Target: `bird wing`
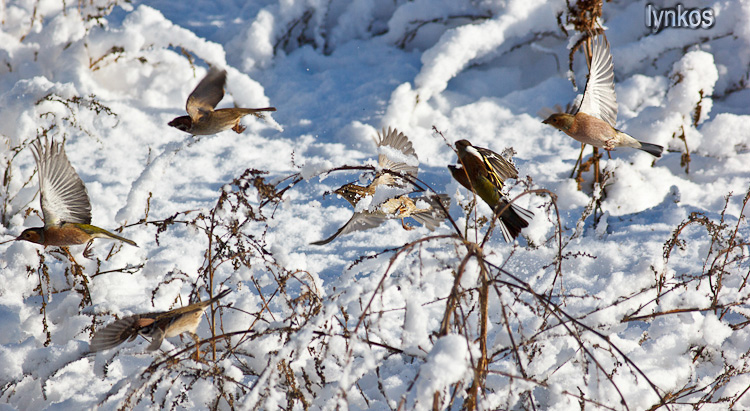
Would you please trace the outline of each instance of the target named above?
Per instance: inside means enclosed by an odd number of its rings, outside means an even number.
[[[401,173],[416,178],[418,174],[418,159],[415,151],[407,136],[395,129],[389,127],[387,131],[383,127],[382,132],[377,134],[377,143],[379,150],[378,162],[381,168]],[[396,176],[386,173],[380,183],[385,183],[391,185],[395,183]],[[380,150],[385,147],[392,149]]]
[[[96,332],[90,342],[90,352],[96,352],[113,348],[125,341],[136,336],[138,328],[134,325],[140,319],[140,315],[134,315],[128,317],[122,318],[113,322]]]
[[[614,66],[609,44],[605,37],[602,35],[594,38],[592,46],[592,52],[589,76],[584,92],[582,101],[578,111],[585,113],[605,121],[615,128],[618,109],[614,84]]]
[[[448,167],[454,179],[467,189],[473,192],[473,188],[469,178],[468,178],[466,169],[462,167],[452,166],[454,165],[449,165]]]
[[[199,120],[204,114],[213,111],[216,106],[222,99],[224,95],[224,86],[226,82],[226,78],[227,74],[226,70],[219,70],[215,68],[211,68],[204,78],[199,83],[188,97],[186,105],[186,111],[194,122]]]
[[[160,327],[154,327],[150,334],[152,340],[147,349],[149,351],[154,351],[160,348],[165,336],[164,330]]]
[[[449,196],[445,194],[438,194],[435,196],[424,196],[414,198],[415,203],[418,201],[424,201],[430,205],[430,208],[426,209],[419,209],[410,216],[423,225],[431,231],[438,227],[443,220],[448,217],[443,209],[449,210],[451,200]],[[438,203],[438,200],[443,206],[442,208]]]
[[[32,143],[33,153],[37,164],[40,186],[40,198],[45,227],[55,226],[63,222],[86,224],[91,224],[91,205],[84,184],[68,160],[62,144],[45,140],[46,147],[42,147],[41,140],[37,140]]]
[[[500,155],[491,150],[479,147],[473,147],[478,151],[487,170],[488,174],[488,178],[498,189],[502,189],[504,180],[510,178],[517,179],[518,175],[518,171],[513,164]]]
[[[370,213],[355,212],[355,213],[346,224],[340,228],[331,236],[323,240],[312,242],[313,245],[323,245],[327,244],[336,238],[337,236],[346,234],[351,232],[364,230],[377,227],[388,218],[381,215]]]

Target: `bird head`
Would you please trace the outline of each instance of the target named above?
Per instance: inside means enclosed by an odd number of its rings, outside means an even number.
[[[181,116],[174,119],[168,123],[168,125],[176,128],[182,131],[186,132],[190,132],[192,125],[192,119],[188,116]]]
[[[556,113],[551,115],[542,123],[550,125],[560,130],[565,131],[569,130],[572,125],[574,120],[574,116],[570,114],[566,113]]]
[[[44,231],[42,227],[37,227],[35,228],[30,228],[23,231],[15,240],[21,240],[39,244],[44,244]]]
[[[348,201],[351,205],[356,205],[359,201],[365,194],[363,191],[364,187],[359,186],[352,183],[348,183],[335,190],[334,193],[338,194]]]
[[[471,143],[467,140],[463,139],[455,142],[455,147],[458,153],[459,157],[462,157],[466,152],[467,147],[471,147]]]

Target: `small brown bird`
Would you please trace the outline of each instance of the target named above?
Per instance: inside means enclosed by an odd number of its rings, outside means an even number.
[[[511,242],[518,236],[522,229],[528,226],[528,221],[534,216],[533,212],[511,203],[502,192],[505,179],[511,178],[518,179],[518,172],[514,165],[498,154],[488,149],[474,146],[467,140],[460,140],[455,143],[459,161],[463,167],[448,166],[453,177],[463,186],[479,195],[496,213],[505,209],[499,217],[500,227],[506,242]]]
[[[95,333],[90,343],[90,352],[96,352],[113,348],[126,341],[133,341],[139,334],[151,338],[151,343],[146,350],[153,351],[159,348],[165,338],[170,338],[188,331],[196,343],[200,340],[195,332],[200,323],[204,311],[209,306],[230,293],[228,288],[211,299],[168,311],[133,315],[116,320]]]
[[[214,110],[215,106],[223,99],[227,73],[226,70],[219,70],[215,68],[211,68],[207,75],[203,78],[189,96],[186,105],[187,116],[181,116],[170,121],[168,125],[193,135],[212,135],[231,128],[236,133],[241,133],[247,128],[240,124],[240,120],[247,115],[267,111],[277,111],[274,107],[252,109],[244,108],[225,108]]]
[[[627,134],[620,131],[615,128],[618,109],[614,84],[614,66],[609,44],[604,36],[598,36],[593,43],[589,77],[580,106],[575,114],[571,114],[563,112],[552,114],[542,122],[548,124],[564,132],[579,142],[601,148],[610,151],[617,147],[628,147],[642,150],[656,157],[662,157],[663,146],[639,141]]]
[[[404,229],[412,229],[404,223],[403,219],[407,217],[413,218],[430,230],[434,230],[446,216],[440,204],[447,210],[450,205],[450,199],[445,193],[433,196],[422,196],[413,198],[403,195],[392,197],[363,211],[356,211],[349,221],[331,236],[326,239],[310,243],[314,245],[323,245],[329,243],[338,236],[352,232],[373,228],[378,226],[388,219],[401,218]],[[378,162],[381,169],[398,172],[407,177],[416,179],[418,172],[418,159],[411,143],[406,136],[395,129],[390,128],[378,134],[376,142],[380,150]],[[382,171],[377,173],[374,179],[368,186],[360,186],[350,182],[334,191],[348,201],[352,206],[356,207],[359,201],[369,196],[373,196],[378,186],[404,188],[412,184],[403,177]]]
[[[15,239],[27,241],[47,246],[62,246],[77,245],[87,243],[85,254],[94,238],[106,238],[119,240],[137,247],[135,242],[98,227],[91,225],[91,205],[84,184],[68,160],[63,145],[59,143],[46,141],[43,148],[39,139],[32,143],[33,154],[36,161],[40,188],[40,200],[44,223],[44,227],[37,227],[26,229]]]

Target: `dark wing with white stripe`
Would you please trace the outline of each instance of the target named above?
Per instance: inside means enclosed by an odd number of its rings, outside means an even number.
[[[500,155],[488,149],[479,147],[473,146],[481,155],[488,172],[488,178],[498,189],[502,189],[504,181],[509,178],[516,179],[518,178],[518,172],[515,166],[510,162]]]

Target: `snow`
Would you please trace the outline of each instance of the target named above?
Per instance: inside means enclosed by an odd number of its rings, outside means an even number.
[[[0,397],[8,409],[172,408],[193,409],[427,409],[467,407],[481,352],[481,257],[488,268],[486,340],[489,360],[477,401],[478,409],[594,409],[650,409],[669,397],[669,409],[749,409],[748,258],[747,194],[750,189],[750,93],[747,82],[750,53],[750,6],[745,1],[683,2],[685,7],[712,7],[717,23],[709,30],[666,28],[654,34],[644,23],[645,4],[668,8],[675,2],[605,1],[602,20],[613,51],[620,130],[667,149],[660,160],[637,150],[619,149],[601,159],[605,186],[594,186],[588,171],[580,188],[570,176],[581,146],[537,117],[541,109],[571,102],[586,82],[584,57],[578,52],[570,74],[567,55],[577,33],[562,34],[556,19],[565,2],[546,0],[395,0],[120,1],[60,2],[20,0],[0,3],[0,162],[5,165],[0,194],[0,241],[11,240],[26,228],[42,225],[31,141],[42,135],[62,142],[91,199],[93,223],[138,242],[139,248],[98,239],[89,260],[80,246],[70,248],[79,268],[57,249],[14,240],[0,244]],[[309,245],[340,228],[356,210],[332,191],[348,182],[367,183],[373,174],[336,167],[376,165],[378,152],[373,136],[385,126],[405,132],[418,155],[420,184],[429,192],[449,194],[451,219],[432,232],[408,219],[414,230],[403,230],[400,220],[389,220],[377,228],[347,234],[324,246]],[[205,362],[193,360],[189,336],[169,338],[155,354],[143,337],[98,354],[87,354],[91,334],[119,316],[177,308],[208,292],[232,288],[216,317],[216,358],[210,343],[202,346]],[[491,209],[479,199],[475,213],[465,214],[475,197],[452,179],[445,166],[457,163],[451,144],[462,138],[500,153],[512,146],[519,179],[506,182],[509,195],[536,215],[517,242],[506,244],[497,229],[486,239]],[[218,107],[277,107],[269,116],[244,118],[245,132],[192,137],[166,124],[185,112],[185,99],[211,65],[227,69],[226,95]],[[404,191],[382,187],[356,205],[362,211]],[[196,331],[203,340],[212,337],[208,320]]]

